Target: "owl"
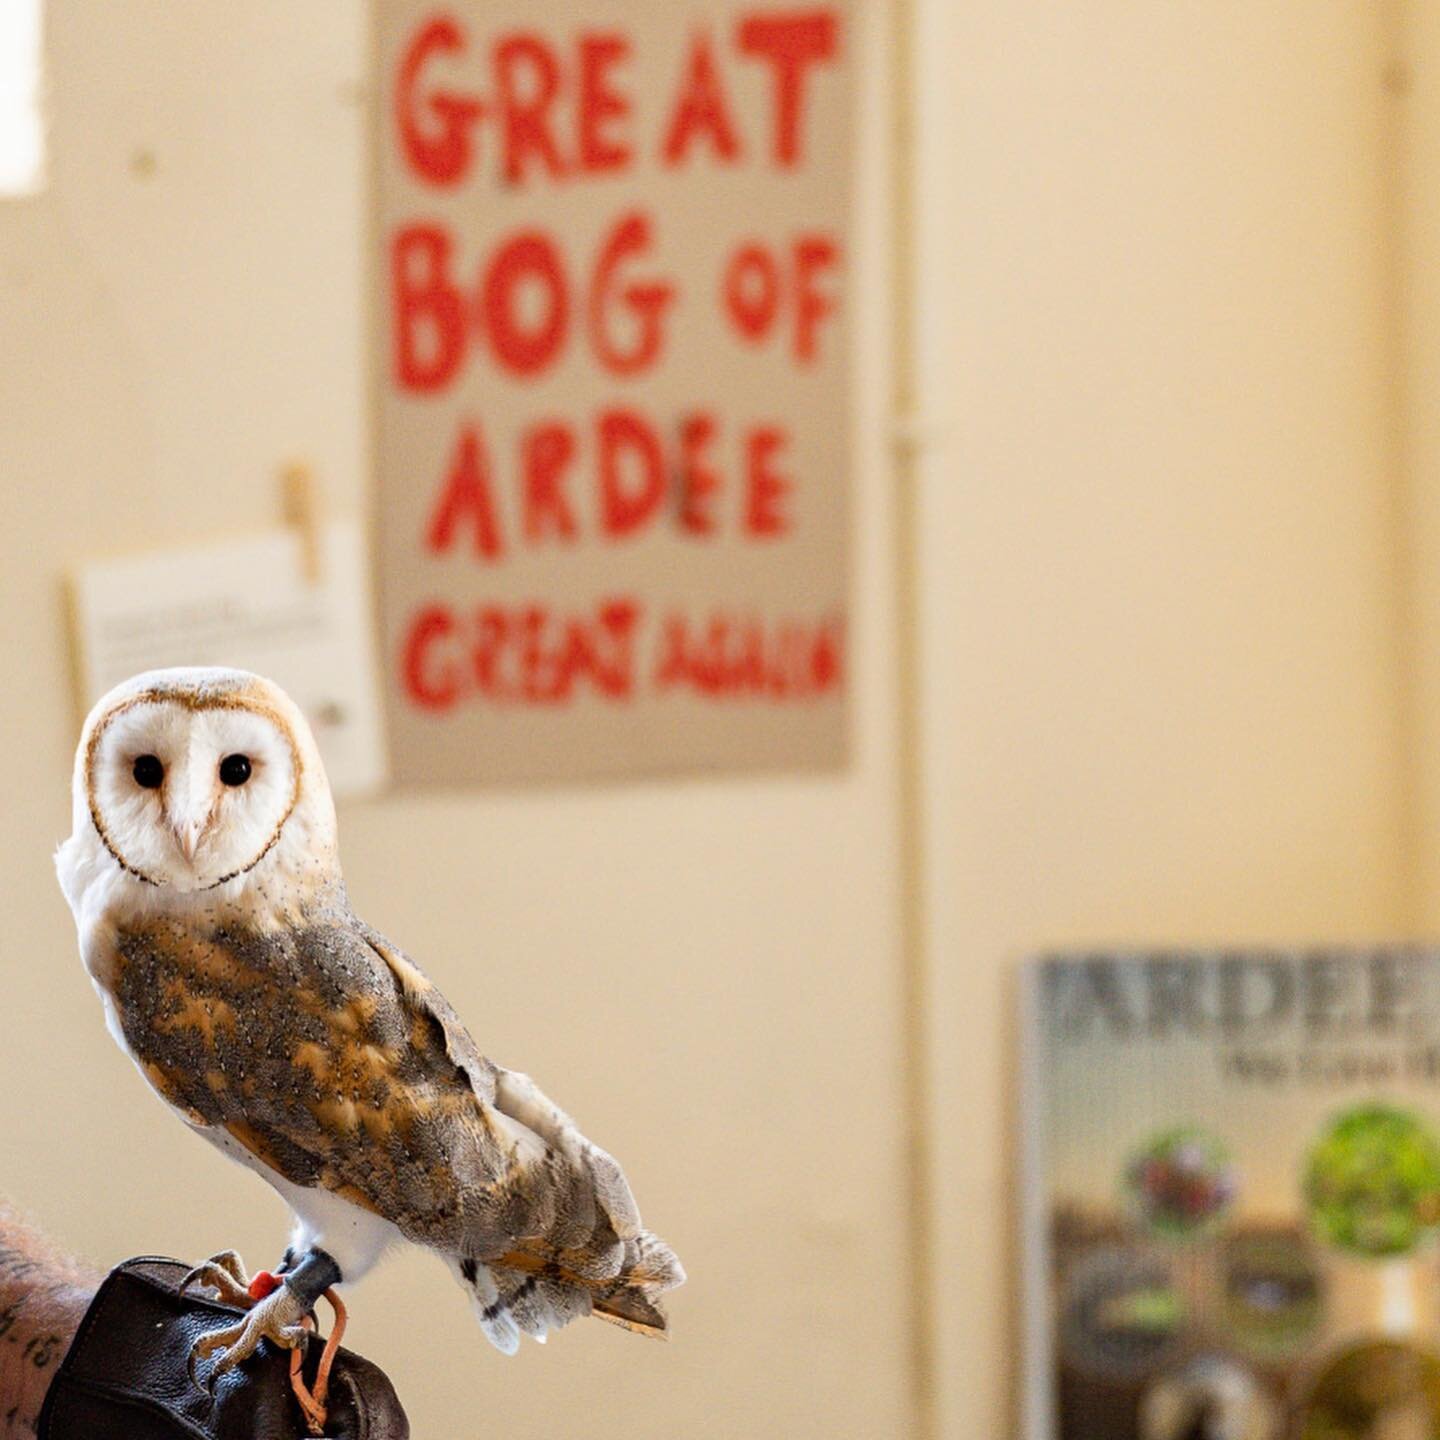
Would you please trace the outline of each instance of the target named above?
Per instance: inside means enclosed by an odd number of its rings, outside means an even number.
[[[102,1001],[107,1028],[155,1092],[195,1132],[273,1186],[294,1213],[293,1233],[277,1276],[253,1288],[231,1251],[193,1273],[248,1310],[240,1322],[200,1338],[196,1354],[216,1357],[216,1373],[245,1361],[263,1338],[290,1349],[302,1338],[301,1321],[329,1285],[361,1279],[388,1247],[404,1240],[437,1252],[464,1287],[486,1337],[504,1353],[586,1314],[650,1335],[667,1329],[658,1296],[685,1278],[674,1252],[645,1229],[621,1167],[526,1077],[483,1056],[446,1000],[415,963],[350,909],[339,862],[335,810],[315,741],[297,706],[271,681],[235,669],[181,668],[141,674],[101,698],[85,722],[73,771],[73,832],[56,854],[60,884],[77,923],[81,959]]]

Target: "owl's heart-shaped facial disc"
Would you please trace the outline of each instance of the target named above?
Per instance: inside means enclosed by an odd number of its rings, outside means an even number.
[[[86,793],[94,826],[112,855],[131,874],[154,885],[194,892],[226,882],[256,866],[276,841],[300,798],[301,756],[283,716],[234,695],[199,696],[144,692],[108,712],[92,732],[86,755]]]

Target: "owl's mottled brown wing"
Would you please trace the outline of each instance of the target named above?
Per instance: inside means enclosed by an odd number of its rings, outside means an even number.
[[[616,1160],[585,1138],[573,1121],[526,1077],[481,1057],[445,998],[402,953],[368,929],[365,937],[392,972],[407,1009],[428,1019],[452,1061],[467,1073],[479,1067],[486,1126],[509,1142],[504,1175],[483,1193],[467,1195],[466,1248],[458,1253],[457,1275],[472,1292],[481,1326],[499,1349],[513,1351],[521,1330],[539,1336],[587,1313],[643,1334],[664,1335],[668,1323],[657,1297],[683,1281],[684,1271],[668,1245],[642,1228],[632,1193]]]
[[[173,920],[155,919],[124,929],[117,938],[112,995],[127,1043],[157,1090],[194,1123],[222,1128],[262,1162],[295,1185],[324,1188],[393,1222],[409,1239],[483,1265],[526,1297],[581,1286],[600,1312],[640,1328],[660,1328],[664,1320],[636,1287],[675,1283],[680,1271],[667,1249],[641,1230],[636,1206],[620,1169],[527,1079],[484,1058],[441,994],[404,954],[338,907],[324,924],[276,933],[200,932]]]
[[[367,943],[383,961],[395,981],[401,1006],[410,1015],[412,1034],[423,1024],[429,1027],[430,1038],[466,1078],[479,1105],[484,1144],[498,1134],[505,1161],[497,1178],[517,1191],[524,1188],[523,1177],[514,1170],[567,1168],[575,1174],[563,1189],[575,1189],[573,1196],[556,1195],[556,1203],[568,1211],[568,1227],[596,1225],[598,1211],[622,1238],[637,1233],[640,1222],[633,1196],[616,1161],[585,1138],[573,1121],[526,1077],[482,1057],[445,997],[404,954],[368,928],[363,931]],[[547,1233],[549,1226],[525,1229],[519,1236]],[[556,1188],[556,1176],[547,1177],[552,1190]]]

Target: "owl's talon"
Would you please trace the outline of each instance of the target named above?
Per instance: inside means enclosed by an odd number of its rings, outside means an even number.
[[[179,1293],[183,1296],[194,1285],[202,1285],[214,1291],[222,1302],[243,1309],[248,1309],[255,1303],[249,1287],[251,1283],[240,1257],[235,1250],[226,1250],[195,1267],[180,1281]]]
[[[283,1349],[293,1349],[304,1341],[305,1333],[302,1322],[307,1312],[303,1301],[287,1286],[283,1284],[263,1300],[252,1303],[247,1314],[235,1324],[211,1331],[199,1337],[192,1346],[192,1359],[204,1360],[221,1351],[212,1371],[211,1381],[249,1359],[264,1339]]]
[[[193,1347],[195,1354],[201,1359],[207,1359],[218,1349],[222,1349],[239,1340],[244,1328],[238,1324],[206,1333],[196,1340]]]

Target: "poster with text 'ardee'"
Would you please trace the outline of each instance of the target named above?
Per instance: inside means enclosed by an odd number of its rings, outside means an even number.
[[[832,1],[799,7],[672,0],[611,0],[579,8],[556,0],[466,0],[440,9],[412,0],[382,0],[377,9],[375,297],[379,598],[393,779],[399,782],[505,782],[682,771],[831,768],[846,752],[849,373],[850,214],[854,52],[851,5]]]
[[[1440,950],[1384,949],[1369,951],[1096,954],[1044,960],[1026,975],[1023,1201],[1026,1310],[1026,1434],[1029,1440],[1435,1440],[1440,1425]]]

